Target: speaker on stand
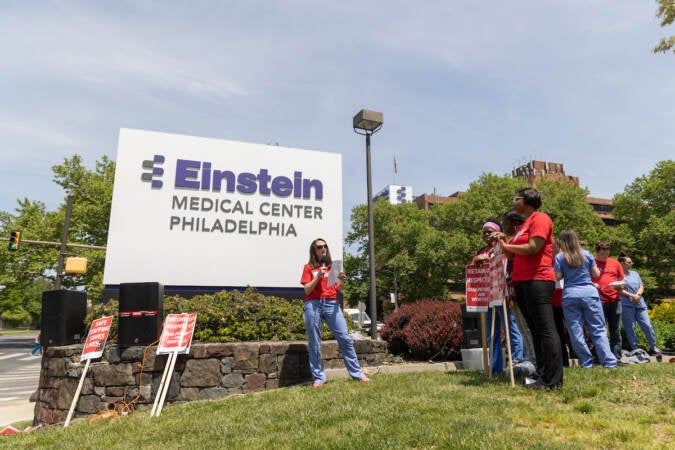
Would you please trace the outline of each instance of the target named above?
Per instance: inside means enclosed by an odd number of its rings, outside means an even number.
[[[43,291],[42,300],[42,315],[40,343],[43,347],[62,346],[79,343],[85,328],[86,306],[87,296],[86,292],[62,290]]]
[[[162,284],[155,282],[143,282],[139,283],[120,283],[119,302],[118,343],[119,347],[127,347],[139,345],[149,345],[160,337],[163,318],[163,305],[164,289]]]

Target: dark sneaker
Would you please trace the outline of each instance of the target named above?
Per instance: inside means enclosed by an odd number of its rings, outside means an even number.
[[[649,356],[654,356],[658,362],[661,362],[662,360],[662,353],[659,349],[655,347],[654,349],[650,350],[649,354],[651,355]]]

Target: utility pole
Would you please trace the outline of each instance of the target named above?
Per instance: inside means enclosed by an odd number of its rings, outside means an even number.
[[[61,290],[62,279],[64,275],[64,270],[68,233],[69,225],[72,208],[72,194],[69,193],[67,197],[67,203],[66,207],[64,225],[60,247],[56,280],[56,290]]]

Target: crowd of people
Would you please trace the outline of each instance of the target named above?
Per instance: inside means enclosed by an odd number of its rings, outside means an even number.
[[[630,350],[639,348],[634,325],[639,325],[647,339],[651,355],[661,357],[643,298],[644,286],[638,273],[632,270],[632,260],[625,252],[621,252],[618,260],[609,257],[611,249],[610,242],[597,242],[595,256],[582,247],[578,237],[573,230],[563,230],[558,240],[553,237],[553,223],[550,217],[539,210],[542,204],[540,193],[535,188],[524,188],[517,191],[513,199],[514,209],[503,216],[501,227],[493,220],[486,221],[481,230],[485,246],[476,252],[472,263],[480,265],[494,254],[493,248],[498,245],[508,259],[506,276],[510,294],[514,299],[518,309],[508,308],[509,336],[513,362],[518,363],[522,359],[533,359],[536,369],[532,376],[523,378],[523,386],[535,389],[557,389],[563,385],[563,366],[568,366],[570,358],[577,357],[581,368],[590,368],[597,364],[610,370],[621,364],[622,352],[621,326],[623,322]],[[488,341],[492,349],[492,372],[503,371],[500,330],[496,325],[496,332]],[[499,312],[494,319],[496,324],[503,324],[505,319]],[[493,317],[488,314],[488,325]]]
[[[558,239],[554,239],[552,219],[539,210],[543,202],[537,189],[528,187],[517,191],[513,199],[513,208],[499,220],[487,220],[481,230],[484,246],[475,253],[472,263],[479,266],[499,254],[506,258],[505,271],[507,289],[505,314],[503,308],[489,308],[486,316],[492,373],[501,373],[504,369],[501,334],[503,326],[511,349],[512,363],[535,362],[535,371],[523,379],[523,386],[534,389],[557,389],[563,385],[563,366],[569,366],[571,358],[576,357],[581,368],[592,368],[596,362],[610,370],[621,364],[622,352],[621,326],[623,322],[630,350],[639,348],[634,324],[639,325],[647,339],[652,355],[661,357],[643,296],[644,286],[638,273],[632,270],[633,260],[623,251],[617,260],[609,257],[611,246],[609,242],[597,242],[595,256],[582,247],[577,234],[572,230],[563,230]],[[319,238],[310,243],[308,263],[304,266],[300,282],[305,290],[304,318],[308,339],[310,369],[314,379],[313,388],[320,388],[326,382],[321,353],[321,337],[323,322],[327,324],[337,341],[348,373],[355,380],[362,382],[370,381],[362,371],[337,298],[346,279],[344,272],[339,272],[332,283],[328,282],[332,261],[326,240]],[[494,251],[498,245],[502,252]]]

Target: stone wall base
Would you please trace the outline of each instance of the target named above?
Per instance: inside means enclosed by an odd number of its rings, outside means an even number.
[[[165,404],[217,398],[238,394],[261,391],[311,382],[306,341],[276,341],[272,342],[194,343],[188,355],[179,355],[170,382]],[[135,410],[146,410],[152,407],[168,357],[156,355],[156,347],[127,347],[108,346],[101,359],[91,361],[73,417],[86,417],[114,407],[122,403],[131,404]],[[42,366],[35,412],[36,422],[43,424],[53,424],[65,421],[84,367],[80,360],[82,345],[47,348],[42,358]],[[362,367],[379,365],[384,361],[388,344],[382,341],[358,340],[353,342]],[[322,352],[325,369],[345,368],[337,341],[322,342]]]

